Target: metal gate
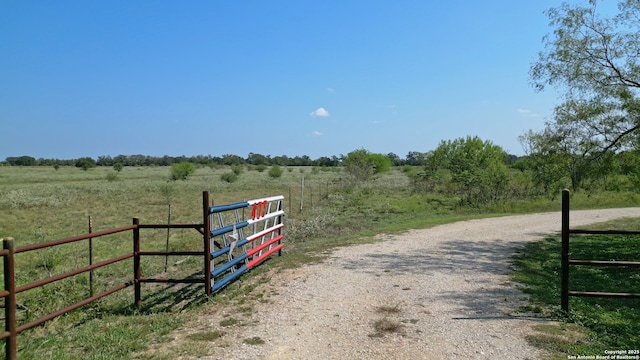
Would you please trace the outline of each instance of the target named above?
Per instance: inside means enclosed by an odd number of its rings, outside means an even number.
[[[208,217],[210,260],[206,270],[210,276],[210,292],[215,293],[234,280],[266,259],[276,252],[280,255],[283,247],[283,219],[284,215],[283,204],[284,196],[275,196],[224,205],[209,206],[208,211]]]

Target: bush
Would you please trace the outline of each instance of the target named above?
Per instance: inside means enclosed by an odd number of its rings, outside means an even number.
[[[176,180],[187,180],[187,178],[195,172],[196,168],[194,164],[189,162],[182,162],[180,163],[176,163],[172,164],[171,169],[171,179],[175,181]]]
[[[264,172],[266,170],[267,166],[262,164],[260,165],[256,165],[255,168],[258,172]]]
[[[116,172],[111,172],[106,175],[106,177],[107,181],[111,182],[116,181],[118,177],[118,173]]]
[[[232,172],[236,175],[240,175],[241,174],[243,170],[243,166],[241,165],[235,165],[231,166],[231,168]]]
[[[282,176],[283,170],[277,165],[273,165],[269,171],[269,176],[272,178],[278,178]]]
[[[386,155],[382,154],[374,154],[368,154],[368,160],[373,164],[374,168],[374,174],[384,173],[385,172],[389,172],[391,169],[392,162],[390,158]]]
[[[231,173],[225,173],[220,176],[220,179],[228,183],[232,183],[236,181],[238,179],[238,175],[234,172],[229,172]]]
[[[343,162],[346,171],[358,182],[367,182],[374,174],[378,174],[390,171],[391,165],[391,161],[387,155],[370,153],[367,149],[360,149],[359,150],[355,150],[349,153]]]

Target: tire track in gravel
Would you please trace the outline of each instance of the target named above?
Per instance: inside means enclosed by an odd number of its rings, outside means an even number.
[[[526,298],[509,279],[510,258],[520,246],[559,231],[561,218],[560,213],[535,214],[465,221],[385,237],[384,242],[353,246],[337,249],[322,263],[284,271],[274,276],[268,286],[278,292],[269,297],[269,304],[257,304],[251,316],[251,325],[237,328],[226,335],[223,343],[211,343],[210,356],[203,359],[524,359],[539,359],[543,354],[526,342],[525,336],[533,332],[531,327],[546,320],[518,313],[517,309],[526,304]],[[640,217],[640,208],[571,211],[572,227],[629,216]],[[375,330],[376,321],[386,320],[398,326],[395,332],[381,334]],[[241,339],[259,337],[266,342],[261,345],[247,345]],[[211,319],[210,326],[215,329],[220,319]]]

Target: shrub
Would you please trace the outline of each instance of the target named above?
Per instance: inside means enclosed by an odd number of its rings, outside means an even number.
[[[282,176],[283,170],[277,165],[273,165],[269,171],[269,173],[268,173],[271,178],[278,178]]]
[[[371,160],[369,151],[362,149],[358,149],[360,150],[355,150],[349,153],[343,162],[344,166],[346,170],[355,180],[360,182],[364,182],[370,179],[374,173],[375,169],[375,164]]]
[[[236,175],[240,175],[241,174],[243,170],[243,166],[241,165],[235,165],[231,166],[231,168],[232,172]]]
[[[116,181],[118,177],[118,173],[116,172],[111,172],[106,175],[106,178],[109,183],[110,182]]]
[[[260,165],[256,165],[255,168],[258,172],[264,172],[266,170],[267,166],[262,164]]]
[[[230,173],[225,173],[220,176],[220,179],[228,183],[232,183],[236,181],[238,179],[238,175],[234,172],[228,172]]]
[[[181,162],[172,164],[171,169],[171,179],[175,181],[176,180],[187,180],[187,178],[195,172],[196,168],[194,164],[189,162]]]

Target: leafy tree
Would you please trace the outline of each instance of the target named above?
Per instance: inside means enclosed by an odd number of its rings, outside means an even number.
[[[317,166],[325,167],[334,166],[333,162],[332,161],[329,157],[324,157],[324,156],[319,158],[314,161]]]
[[[124,166],[123,163],[119,162],[118,162],[113,165],[113,169],[117,172],[121,172],[122,171]]]
[[[503,198],[508,182],[508,170],[503,161],[506,154],[502,148],[488,141],[483,141],[477,137],[469,137],[441,142],[437,149],[428,157],[424,175],[428,179],[443,176],[440,170],[444,169],[449,171],[451,175],[451,183],[462,196],[462,201],[471,205],[476,205]]]
[[[195,172],[196,168],[194,164],[189,162],[182,162],[180,163],[176,163],[172,164],[171,169],[171,179],[175,181],[176,180],[187,180],[187,178]]]
[[[555,123],[548,126],[546,131],[557,131],[574,137],[574,142],[587,144],[589,148],[582,148],[577,155],[587,158],[596,159],[609,150],[625,149],[636,144],[640,133],[640,101],[638,97],[640,89],[640,19],[640,1],[634,0],[620,1],[618,5],[619,12],[614,16],[606,18],[599,14],[596,0],[589,0],[586,5],[565,4],[547,11],[553,32],[544,38],[545,50],[540,52],[537,60],[531,68],[530,73],[533,84],[538,90],[542,90],[548,85],[554,86],[566,95],[563,103],[555,109]]]
[[[343,164],[347,173],[348,173],[357,181],[363,182],[369,180],[373,175],[389,171],[391,166],[391,161],[385,154],[374,154],[365,149],[358,149],[360,150],[355,150],[349,153],[343,161]]]
[[[573,101],[568,101],[556,110],[556,117],[555,122],[546,122],[544,130],[537,132],[530,131],[519,137],[521,143],[531,158],[538,183],[544,186],[546,192],[552,191],[557,192],[561,190],[553,183],[558,185],[563,177],[569,177],[572,190],[579,190],[587,180],[595,180],[605,177],[609,170],[610,161],[605,161],[612,156],[602,149],[603,143],[599,136],[595,127],[589,124],[589,120],[594,113],[590,112],[591,106],[587,103],[578,104]]]
[[[313,162],[308,155],[304,155],[302,156],[296,156],[293,158],[289,158],[289,162],[288,164],[292,166],[309,166],[313,165]]]
[[[425,165],[426,160],[428,156],[428,154],[414,151],[410,151],[406,156],[406,164],[416,166],[420,166]]]
[[[113,160],[110,156],[106,155],[108,156],[98,156],[97,165],[100,166],[111,166],[114,164]]]
[[[30,156],[22,156],[18,157],[8,157],[7,156],[6,161],[9,165],[16,166],[35,166],[38,164],[35,158]]]
[[[273,163],[282,166],[286,166],[288,163],[289,158],[285,155],[280,155],[282,156],[277,156],[272,159]]]
[[[93,158],[89,157],[82,157],[84,158],[80,158],[75,161],[75,166],[82,169],[83,170],[88,170],[88,169],[96,167],[96,162]]]
[[[343,160],[343,164],[347,173],[351,175],[356,181],[360,181],[364,182],[371,178],[374,172],[374,165],[369,161],[368,156],[369,152],[364,149],[358,149],[360,150],[355,150],[347,154],[346,158]]]
[[[396,154],[392,152],[391,152],[387,154],[387,156],[391,161],[394,167],[395,166],[400,166],[404,165],[405,161],[402,159]]]
[[[250,152],[246,160],[247,163],[254,165],[266,165],[270,164],[271,160],[269,156],[264,155],[251,152]]]
[[[237,165],[244,164],[244,160],[242,157],[235,155],[230,154],[227,154],[223,155],[221,160],[223,165]]]

